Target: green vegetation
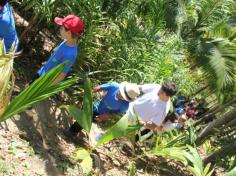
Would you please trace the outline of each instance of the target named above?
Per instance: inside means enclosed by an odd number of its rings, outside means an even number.
[[[236,163],[236,141],[236,97],[236,30],[235,26],[236,14],[236,4],[234,0],[141,0],[137,1],[131,0],[50,0],[19,0],[18,2],[32,17],[27,28],[21,34],[21,40],[27,44],[30,30],[35,29],[39,31],[45,27],[51,27],[50,32],[54,32],[53,18],[58,15],[62,16],[73,13],[81,16],[85,23],[85,32],[79,40],[79,55],[69,79],[54,86],[50,86],[53,81],[63,68],[62,64],[38,80],[11,101],[1,114],[1,104],[4,100],[6,94],[9,98],[14,80],[12,75],[14,54],[6,55],[0,40],[0,101],[0,121],[3,121],[15,114],[23,111],[28,107],[74,84],[78,78],[83,79],[90,78],[91,84],[87,81],[85,85],[85,92],[82,111],[72,105],[61,106],[66,109],[72,117],[76,119],[88,133],[91,128],[92,101],[91,86],[110,81],[126,81],[138,83],[161,83],[167,80],[175,82],[179,88],[179,95],[204,99],[209,110],[194,122],[188,122],[186,130],[176,130],[166,133],[155,135],[155,144],[148,146],[145,151],[155,155],[180,161],[183,165],[192,175],[201,176],[211,176],[218,167],[222,167],[228,175],[234,175]],[[139,130],[141,126],[129,126],[127,117],[123,116],[114,126],[110,127],[98,143],[99,145],[114,139],[125,136]],[[70,94],[74,102],[81,99],[80,95],[81,85],[75,84],[72,88]],[[129,166],[129,175],[136,175],[136,168],[130,161]],[[88,162],[90,167],[91,161],[88,153],[81,149],[85,156],[84,163]],[[82,160],[79,156],[74,160]],[[209,119],[213,120],[206,124]]]

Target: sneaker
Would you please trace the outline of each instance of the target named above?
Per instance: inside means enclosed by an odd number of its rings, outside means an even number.
[[[69,129],[67,129],[63,131],[64,135],[69,138],[71,138],[76,137],[78,133],[72,131]]]

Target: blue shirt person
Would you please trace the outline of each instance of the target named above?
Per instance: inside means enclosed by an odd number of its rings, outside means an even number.
[[[77,45],[71,46],[66,45],[66,40],[65,40],[58,46],[52,54],[48,61],[47,62],[38,72],[39,76],[42,76],[53,68],[62,63],[66,61],[68,61],[68,63],[64,69],[63,72],[65,75],[67,74],[74,63],[76,59],[78,53],[77,50]]]
[[[33,81],[40,76],[44,75],[49,71],[58,65],[64,62],[68,62],[62,73],[54,80],[53,85],[63,80],[66,76],[73,64],[74,64],[78,54],[78,48],[77,44],[79,38],[83,32],[84,28],[84,24],[80,17],[73,15],[69,15],[64,18],[55,17],[54,21],[59,27],[60,25],[60,35],[63,40],[56,48],[54,52],[53,52],[48,60],[45,65],[41,67],[42,68],[38,71],[37,75],[34,76]]]
[[[118,98],[120,84],[119,84],[115,82],[110,82],[112,83],[109,83],[101,85],[99,91],[106,91],[106,95],[100,100],[94,103],[94,112],[101,115],[107,113],[125,113],[128,108],[129,103],[126,101]]]
[[[110,114],[115,113],[115,114],[124,113],[128,110],[129,106],[129,102],[133,100],[140,93],[133,93],[135,92],[131,89],[127,88],[129,86],[124,86],[126,85],[122,83],[120,84],[115,82],[112,82],[97,86],[93,89],[93,92],[105,91],[105,96],[103,96],[101,100],[96,101],[93,106],[93,122],[102,122],[108,120],[110,116]],[[74,122],[74,124],[68,129],[64,131],[64,134],[68,137],[73,137],[77,135],[82,129],[78,122]]]
[[[7,54],[9,52],[12,46],[14,46],[14,48],[16,51],[19,43],[19,40],[17,34],[15,26],[15,21],[13,15],[12,9],[8,2],[3,0],[4,1],[0,3],[0,39],[3,40],[4,40],[4,42]]]

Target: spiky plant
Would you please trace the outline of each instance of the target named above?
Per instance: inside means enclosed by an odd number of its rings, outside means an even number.
[[[0,115],[3,113],[10,100],[12,89],[14,85],[13,66],[14,54],[13,49],[12,49],[10,53],[6,53],[6,51],[4,43],[1,39],[0,41],[0,80]]]

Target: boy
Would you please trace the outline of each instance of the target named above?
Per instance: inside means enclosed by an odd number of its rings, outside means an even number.
[[[16,51],[18,46],[19,41],[16,30],[15,25],[15,23],[13,15],[12,9],[9,4],[8,1],[9,0],[0,0],[0,39],[3,40],[4,40],[4,42],[7,54],[9,51],[13,45]]]
[[[64,18],[62,18],[56,17],[54,21],[56,24],[60,26],[60,32],[61,38],[65,40],[56,48],[47,62],[38,72],[38,74],[32,79],[34,80],[41,76],[42,76],[53,68],[62,63],[66,61],[68,62],[68,63],[63,71],[56,79],[53,83],[53,85],[63,80],[66,76],[70,69],[74,63],[77,57],[78,52],[77,51],[77,43],[78,39],[81,35],[84,29],[84,24],[80,17],[73,15],[69,15]]]
[[[102,122],[108,120],[111,114],[113,113],[117,114],[121,113],[125,113],[129,106],[129,102],[133,100],[139,95],[140,95],[140,91],[136,85],[137,84],[125,83],[126,82],[119,84],[115,82],[111,82],[113,83],[109,83],[98,86],[93,89],[93,93],[101,91],[106,91],[106,95],[100,100],[96,101],[93,106],[93,116],[92,118],[93,122]],[[77,135],[82,129],[78,122],[75,122],[70,128],[64,131],[64,134],[68,137],[73,137]]]
[[[170,98],[176,94],[177,90],[176,85],[173,83],[165,83],[161,85],[157,84],[145,84],[141,86],[141,90],[144,94],[142,96],[138,97],[132,102],[131,102],[128,110],[127,113],[129,115],[131,123],[135,123],[134,114],[137,114],[137,116],[139,120],[143,125],[144,123],[144,128],[156,131],[163,131],[163,124],[164,120],[168,113],[170,108]]]

